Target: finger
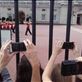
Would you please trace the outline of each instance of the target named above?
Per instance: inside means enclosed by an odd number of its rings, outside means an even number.
[[[28,42],[28,46],[32,47],[36,47],[35,46],[29,39],[25,40]]]
[[[7,55],[10,57],[11,58],[19,52],[14,52]]]
[[[56,43],[56,47],[62,48],[63,44],[63,42],[61,41],[57,41]]]
[[[10,41],[8,40],[5,42],[4,43],[1,48],[5,48],[3,47]]]
[[[80,55],[79,50],[77,45],[78,45],[75,41],[74,44],[74,48],[69,50],[76,56],[79,56]]]
[[[29,44],[27,46],[30,48],[32,44],[32,42],[28,39],[26,39],[25,42]]]
[[[28,45],[28,44],[25,40],[23,41],[27,49]]]
[[[77,52],[78,50],[77,44],[74,42],[74,46],[73,51]]]
[[[63,43],[62,41],[61,41],[59,41],[59,47],[61,47],[62,49]]]
[[[9,55],[12,56],[13,56],[17,54],[19,52],[14,52]]]
[[[31,46],[32,42],[28,39],[25,40],[29,43],[27,44],[30,44]]]
[[[11,42],[11,41],[12,40],[8,41],[2,46],[1,50],[3,50],[7,49]]]
[[[9,41],[5,44],[4,49],[8,48],[11,43],[11,41]]]
[[[81,61],[82,61],[82,57],[78,57],[74,60]]]

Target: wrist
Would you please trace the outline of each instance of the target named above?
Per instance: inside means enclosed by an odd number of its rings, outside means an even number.
[[[51,54],[53,55],[57,55],[62,51],[56,50]]]
[[[40,66],[38,65],[33,65],[32,67],[34,70],[38,69],[36,70],[40,69]]]

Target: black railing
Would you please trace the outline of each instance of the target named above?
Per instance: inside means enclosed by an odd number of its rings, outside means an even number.
[[[49,59],[52,53],[53,38],[53,25],[54,11],[54,6],[55,0],[50,0],[50,17],[49,30]],[[36,0],[32,0],[32,41],[36,46]],[[66,42],[69,42],[70,40],[70,32],[71,20],[72,6],[72,0],[68,0],[68,8],[67,21],[66,37]],[[16,42],[17,42],[21,41],[18,39],[20,38],[19,35],[19,23],[18,10],[18,6],[19,8],[18,4],[18,0],[14,0],[14,4],[15,16],[15,24],[16,38]],[[68,58],[69,52],[68,50],[65,50],[65,60],[69,59]],[[18,68],[19,58],[20,60],[20,55],[18,54],[16,56],[16,60],[17,66]],[[0,48],[1,46],[1,31],[0,33]]]
[[[15,17],[15,33],[16,31],[15,36],[16,34],[15,38],[16,36],[15,41],[18,42],[19,42],[19,22],[18,9],[19,6],[18,5],[18,0],[14,0],[14,5]],[[17,54],[16,55],[16,64],[18,70],[18,65],[20,57],[19,53]]]
[[[70,40],[70,32],[71,24],[71,20],[72,8],[72,0],[68,0],[68,11],[67,18],[67,22],[66,35],[66,42],[69,42]],[[67,48],[65,51],[65,60],[68,60],[69,50]]]
[[[49,59],[52,53],[52,49],[53,39],[53,22],[54,10],[54,0],[50,0],[50,18],[49,31]]]
[[[36,0],[32,0],[32,41],[36,46]]]

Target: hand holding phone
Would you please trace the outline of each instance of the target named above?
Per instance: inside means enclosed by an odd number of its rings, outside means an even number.
[[[5,67],[15,54],[17,54],[17,52],[10,53],[9,48],[11,44],[11,43],[10,39],[9,41],[6,41],[2,46],[0,52],[0,71]]]

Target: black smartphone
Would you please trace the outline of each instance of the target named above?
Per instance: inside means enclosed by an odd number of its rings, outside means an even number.
[[[64,42],[62,48],[63,49],[73,49],[74,47],[74,42]]]
[[[24,43],[25,42],[14,42],[16,43],[11,43],[11,44],[12,51],[10,52],[22,51],[26,51],[26,47]]]

